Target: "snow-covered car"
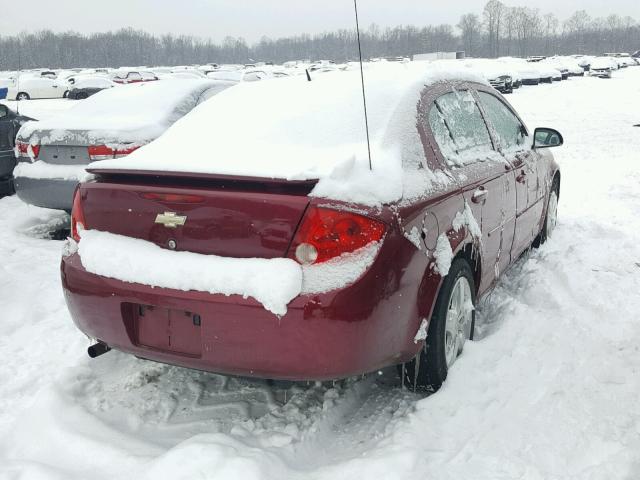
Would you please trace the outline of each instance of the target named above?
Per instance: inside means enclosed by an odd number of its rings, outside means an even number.
[[[180,71],[165,73],[155,73],[159,80],[176,79],[202,79],[207,77],[203,74],[201,74],[194,70],[189,71]]]
[[[558,70],[562,73],[562,79],[565,80],[572,76],[584,76],[584,68],[580,66],[576,60],[570,57],[563,57],[555,56],[547,59],[543,62],[554,68]]]
[[[523,85],[539,85],[541,77],[539,68],[523,59],[508,57],[503,57],[497,60],[505,64],[514,72],[513,74],[514,78],[518,78],[520,83]]]
[[[266,72],[262,70],[233,70],[217,69],[219,70],[212,71],[206,74],[208,78],[215,80],[240,83],[241,82],[254,82],[270,78],[270,75]]]
[[[18,100],[43,99],[63,98],[68,90],[64,85],[54,78],[43,77],[39,75],[24,74],[16,78],[8,88],[7,99]]]
[[[169,80],[160,82],[131,84],[101,91],[67,111],[51,118],[37,122],[28,122],[19,130],[16,142],[16,152],[18,163],[14,172],[16,193],[26,203],[53,209],[71,210],[73,192],[78,182],[86,177],[85,166],[93,160],[120,158],[157,138],[171,125],[198,105],[229,86],[227,83],[206,80]]]
[[[271,82],[243,83],[218,95],[176,123],[158,140],[132,153],[127,159],[93,163],[87,169],[97,177],[80,185],[74,196],[71,234],[60,267],[66,302],[76,326],[98,342],[88,350],[92,357],[114,349],[161,362],[227,374],[297,380],[320,380],[350,377],[400,363],[405,385],[438,388],[474,330],[474,303],[525,250],[551,236],[555,224],[561,174],[546,147],[562,144],[559,132],[539,128],[532,136],[511,106],[479,75],[463,66],[385,64],[368,70],[366,82],[371,148],[369,158],[362,114],[359,71],[319,76],[310,82],[298,76]]]
[[[148,82],[157,81],[158,77],[152,72],[146,71],[119,71],[112,74],[111,80],[116,83],[121,84],[127,84]]]
[[[12,194],[14,190],[12,173],[16,162],[14,151],[15,141],[16,135],[20,127],[27,121],[32,119],[18,114],[10,109],[4,104],[0,104],[0,197]]]
[[[503,94],[512,93],[514,88],[514,83],[519,82],[520,79],[508,63],[491,60],[469,60],[464,64],[472,68],[477,69],[494,88]]]
[[[538,69],[541,83],[551,83],[555,81],[561,81],[563,77],[561,71],[548,65],[545,62],[542,61],[531,64]]]
[[[617,69],[617,62],[611,57],[597,57],[591,62],[590,71],[590,75],[601,78],[612,78],[612,72]]]
[[[80,100],[85,99],[103,90],[111,88],[117,85],[117,84],[104,76],[96,76],[94,75],[90,76],[86,75],[75,78],[73,83],[68,92],[66,97],[73,100]]]

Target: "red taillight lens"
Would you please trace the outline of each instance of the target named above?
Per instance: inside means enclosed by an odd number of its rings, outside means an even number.
[[[27,157],[28,155],[28,148],[29,144],[25,142],[20,141],[16,141],[16,146],[17,156]]]
[[[114,150],[104,145],[98,145],[94,146],[88,146],[88,153],[91,160],[98,160],[110,158],[113,158],[114,154]]]
[[[123,147],[114,148],[104,145],[96,145],[88,147],[88,152],[89,156],[92,161],[117,158],[125,156],[131,153],[139,148],[139,146]]]
[[[303,264],[321,263],[346,253],[352,252],[373,242],[381,240],[386,230],[385,223],[351,212],[334,210],[326,208],[311,206],[307,210],[290,248],[288,256]]]
[[[73,199],[72,209],[71,216],[71,231],[72,237],[76,242],[80,242],[80,237],[79,232],[86,228],[86,223],[82,207],[80,189],[76,188]]]
[[[37,158],[39,154],[40,149],[40,145],[32,145],[27,142],[17,141],[16,144],[17,157],[28,157]]]

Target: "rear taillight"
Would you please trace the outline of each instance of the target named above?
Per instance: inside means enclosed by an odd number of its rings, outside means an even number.
[[[86,223],[82,207],[80,189],[76,188],[73,199],[72,209],[71,216],[71,233],[72,237],[76,242],[80,242],[80,232],[86,228]]]
[[[351,212],[341,211],[320,207],[310,206],[306,212],[292,244],[288,256],[304,265],[321,263],[346,253],[352,252],[373,242],[380,241],[386,230],[385,223]]]
[[[40,150],[40,145],[31,145],[30,143],[21,141],[17,141],[15,149],[16,149],[16,157],[31,158],[35,159],[38,157]]]
[[[88,147],[88,153],[91,160],[93,161],[117,158],[120,158],[128,155],[139,148],[139,146],[123,147],[117,147],[115,148],[104,145],[95,145]]]

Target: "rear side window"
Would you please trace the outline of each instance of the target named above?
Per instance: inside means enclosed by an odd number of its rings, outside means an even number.
[[[526,142],[526,130],[522,124],[518,119],[504,103],[494,96],[485,92],[478,92],[479,97],[489,122],[492,126],[501,148],[507,151],[522,150]]]
[[[442,153],[449,163],[457,166],[484,160],[493,150],[490,136],[484,121],[473,96],[467,91],[446,93],[436,100],[429,113],[429,120],[431,129]]]

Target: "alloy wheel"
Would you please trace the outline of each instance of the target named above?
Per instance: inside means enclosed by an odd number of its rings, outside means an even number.
[[[450,367],[455,361],[469,335],[472,322],[474,307],[469,282],[466,277],[462,276],[457,279],[452,291],[446,316],[445,339],[445,355],[447,367]]]

